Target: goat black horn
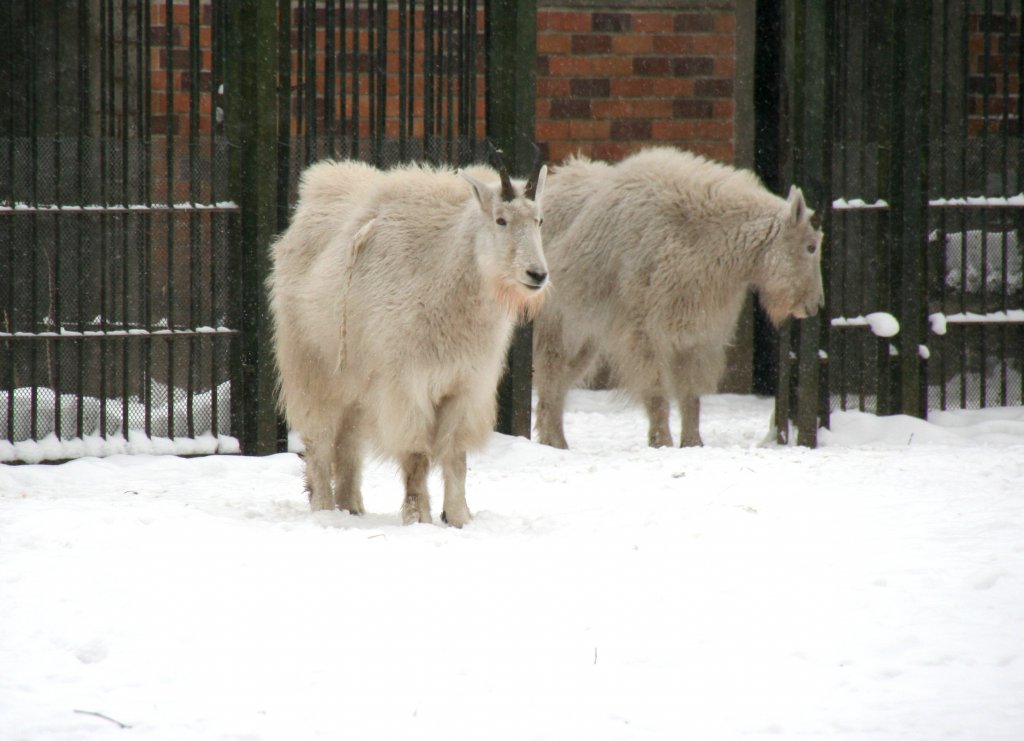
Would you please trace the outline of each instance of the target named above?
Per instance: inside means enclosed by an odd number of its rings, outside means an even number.
[[[492,166],[498,171],[501,182],[501,196],[504,201],[512,201],[515,197],[515,192],[507,169],[504,160],[502,150],[496,148],[492,142],[488,140],[488,144],[490,151],[490,158]]]
[[[535,200],[537,187],[541,170],[543,166],[543,156],[540,147],[534,142],[532,145],[534,153],[534,158],[533,165],[530,177],[526,184],[524,192],[525,197],[531,200]]]

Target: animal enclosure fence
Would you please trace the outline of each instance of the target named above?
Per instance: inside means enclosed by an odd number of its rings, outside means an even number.
[[[262,285],[270,238],[286,223],[298,173],[309,161],[326,156],[354,156],[384,166],[410,160],[463,163],[477,156],[486,133],[513,150],[512,137],[528,140],[532,129],[485,95],[485,75],[500,82],[508,50],[522,44],[514,33],[487,33],[499,15],[476,0],[318,0],[35,0],[6,4],[0,17],[0,460],[44,460],[123,451],[212,452],[270,452],[283,443],[275,413]],[[487,115],[517,126],[504,140],[485,126]]]
[[[793,148],[784,155],[796,180],[801,174],[811,182],[826,224],[825,272],[827,308],[820,324],[785,335],[780,359],[784,383],[779,419],[795,418],[801,435],[813,444],[813,432],[836,408],[927,416],[929,410],[1024,404],[1024,289],[1022,278],[1024,211],[1024,161],[1020,121],[1024,114],[1022,9],[1020,0],[942,0],[938,2],[791,3],[784,23],[787,47],[796,44],[785,63],[791,72],[821,78],[797,77],[786,94]]]

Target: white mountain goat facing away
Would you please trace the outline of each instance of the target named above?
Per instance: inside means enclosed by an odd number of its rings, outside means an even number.
[[[268,280],[282,408],[292,429],[300,433],[305,441],[306,484],[312,509],[340,509],[362,514],[361,471],[364,454],[372,453],[398,461],[404,475],[405,493],[403,523],[432,521],[426,480],[431,463],[439,463],[444,474],[444,521],[459,528],[472,518],[465,499],[466,453],[485,444],[496,421],[496,391],[512,330],[520,314],[533,315],[544,296],[548,275],[541,239],[541,200],[547,169],[539,163],[525,186],[511,181],[496,151],[501,183],[495,186],[450,169],[409,166],[385,172],[355,161],[325,161],[312,166],[302,175],[298,205],[289,227],[273,246],[273,268]]]
[[[554,288],[538,316],[534,328],[535,380],[538,388],[537,427],[541,443],[567,448],[562,424],[566,391],[601,357],[609,363],[613,378],[627,394],[645,405],[649,419],[649,445],[672,445],[668,400],[675,397],[682,411],[682,446],[700,445],[699,396],[716,391],[737,320],[749,288],[756,289],[762,305],[776,326],[791,315],[802,318],[815,314],[824,301],[819,257],[823,234],[809,223],[812,214],[800,190],[793,186],[786,201],[767,191],[754,174],[671,148],[650,148],[613,165],[576,157],[553,169],[546,186],[551,207],[545,210],[544,241]]]

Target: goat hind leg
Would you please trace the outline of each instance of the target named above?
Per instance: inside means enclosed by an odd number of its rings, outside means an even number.
[[[359,443],[359,434],[356,428],[356,419],[351,419],[337,435],[335,440],[333,473],[335,505],[340,510],[344,510],[356,515],[364,514],[365,510],[361,490],[362,454]]]

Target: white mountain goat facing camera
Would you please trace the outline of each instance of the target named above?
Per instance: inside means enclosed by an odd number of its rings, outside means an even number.
[[[809,223],[812,215],[800,190],[794,186],[785,200],[767,191],[753,173],[719,164],[673,148],[650,148],[613,165],[577,157],[553,168],[546,187],[552,206],[545,211],[544,239],[554,290],[537,318],[534,330],[534,369],[538,391],[537,426],[541,443],[567,448],[562,424],[566,391],[601,357],[608,362],[614,380],[629,396],[645,404],[649,420],[649,445],[672,445],[668,401],[675,397],[682,411],[682,446],[702,445],[699,429],[699,396],[716,391],[737,320],[749,288],[754,288],[773,323],[778,325],[790,315],[801,318],[815,314],[824,301],[819,257],[823,234]]]
[[[498,152],[493,152],[501,183],[495,186],[450,169],[409,166],[385,172],[356,161],[326,161],[311,166],[302,176],[297,207],[288,230],[272,245],[273,267],[268,282],[280,387],[280,404],[289,424],[305,441],[306,484],[312,509],[339,509],[362,514],[361,471],[364,455],[371,453],[398,461],[404,477],[403,523],[432,522],[426,478],[431,464],[440,464],[444,481],[443,520],[459,528],[472,518],[465,499],[466,453],[487,443],[496,419],[496,391],[513,327],[520,315],[534,315],[546,292],[548,272],[541,241],[541,201],[547,169],[538,162],[526,185],[511,181]]]

